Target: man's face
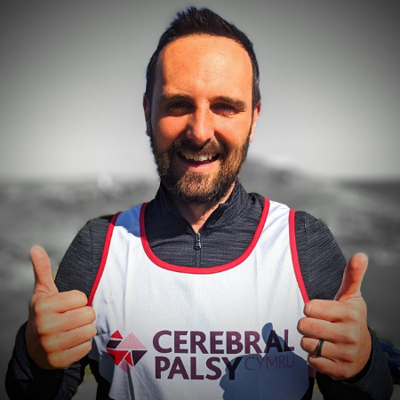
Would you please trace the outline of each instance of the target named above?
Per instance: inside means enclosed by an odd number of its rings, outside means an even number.
[[[196,204],[215,204],[225,196],[233,186],[246,155],[249,142],[253,139],[253,133],[260,109],[260,104],[252,110],[252,65],[247,52],[236,42],[228,38],[202,35],[194,35],[175,40],[164,48],[160,54],[158,61],[151,108],[149,102],[144,98],[144,105],[147,123],[147,132],[151,139],[153,151],[161,180],[166,186],[179,200]]]

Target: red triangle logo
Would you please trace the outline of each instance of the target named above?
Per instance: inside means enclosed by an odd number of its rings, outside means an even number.
[[[128,364],[132,366],[134,365],[133,363],[131,351],[130,353],[129,351],[125,358],[125,360]]]
[[[119,365],[123,358],[127,355],[128,351],[122,350],[117,350],[107,349],[107,353],[111,355],[114,359],[115,365]]]
[[[111,338],[118,339],[123,339],[123,338],[119,331],[118,330],[112,334],[111,337]]]

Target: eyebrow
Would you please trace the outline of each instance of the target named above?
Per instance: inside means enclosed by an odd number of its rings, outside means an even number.
[[[223,101],[221,102],[227,103],[233,106],[239,110],[241,111],[245,111],[247,108],[247,107],[246,103],[242,100],[233,98],[229,96],[218,96],[212,100],[217,101]]]
[[[217,96],[211,100],[215,102],[221,101],[225,103],[229,104],[241,111],[245,111],[247,108],[245,101],[228,96]],[[173,94],[169,94],[163,93],[157,101],[157,105],[164,104],[162,103],[173,101],[183,101],[181,100],[193,101],[192,96],[182,93]]]
[[[176,93],[178,94],[168,94],[164,93],[158,98],[157,103],[157,105],[160,105],[166,102],[183,100],[192,101],[193,99],[192,97],[186,94]]]

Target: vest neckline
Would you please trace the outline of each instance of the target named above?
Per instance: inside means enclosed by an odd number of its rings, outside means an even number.
[[[243,253],[237,258],[228,263],[216,266],[204,268],[191,267],[174,265],[166,262],[157,257],[151,249],[147,240],[144,217],[145,215],[145,210],[148,203],[143,203],[140,210],[140,237],[143,248],[147,256],[153,263],[162,268],[168,270],[181,273],[196,274],[212,274],[222,272],[231,269],[244,262],[249,256],[251,254],[259,239],[267,218],[270,206],[270,201],[266,198],[264,198],[264,207],[256,230],[250,243]]]

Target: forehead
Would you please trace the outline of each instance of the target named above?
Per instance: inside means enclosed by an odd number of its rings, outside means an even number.
[[[167,90],[190,91],[196,89],[201,89],[210,91],[215,90],[246,91],[251,97],[252,87],[252,66],[250,58],[247,52],[240,44],[233,40],[225,37],[205,35],[193,35],[180,38],[168,44],[162,51],[159,56],[156,69],[155,92],[160,89]]]

